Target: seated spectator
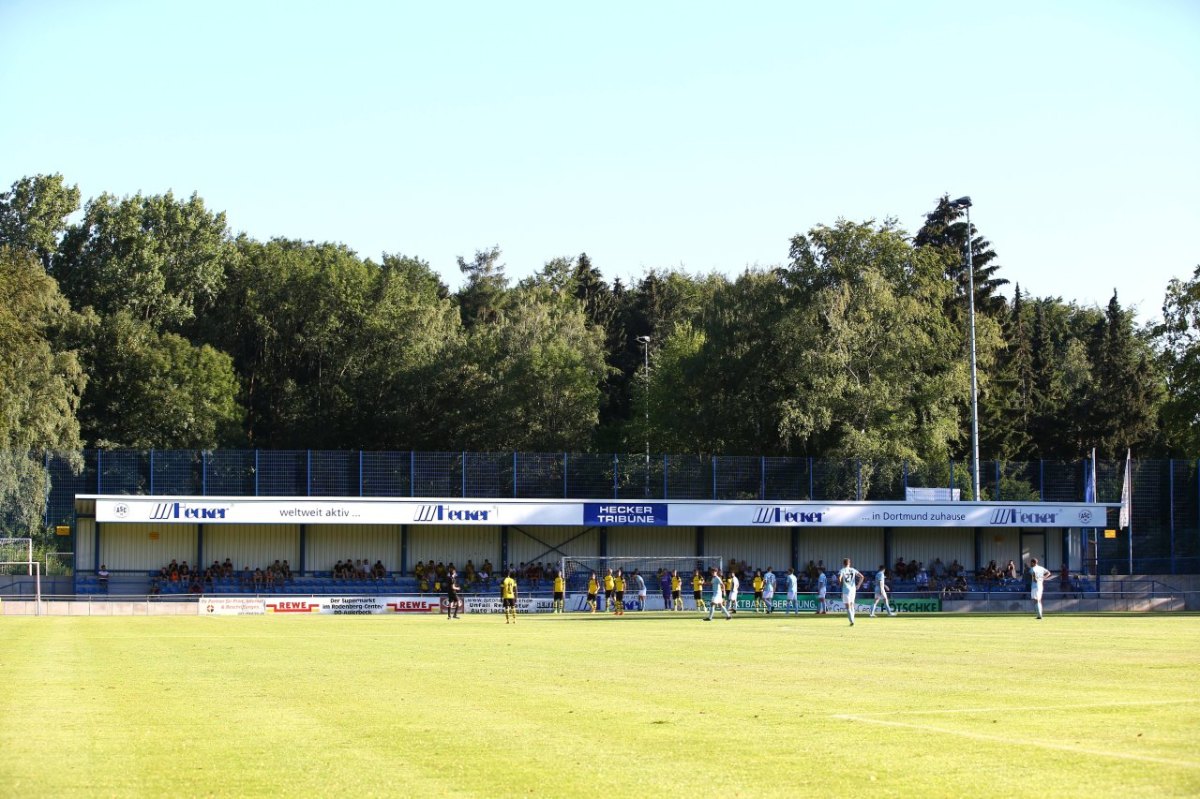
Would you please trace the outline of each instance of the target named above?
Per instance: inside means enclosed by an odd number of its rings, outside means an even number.
[[[222,575],[226,578],[230,578],[233,576],[234,568],[233,564],[230,558],[227,557],[222,566]]]
[[[893,577],[897,579],[903,579],[907,573],[908,565],[903,557],[899,557],[893,567],[892,572]]]
[[[1004,568],[1003,573],[1003,577],[1006,582],[1016,582],[1018,579],[1018,571],[1016,566],[1014,560],[1010,559]]]
[[[248,591],[253,589],[253,573],[248,565],[244,565],[242,572],[241,572],[239,584],[242,589]]]
[[[253,587],[255,591],[261,590],[265,584],[265,574],[261,568],[256,568],[253,573],[252,580]]]
[[[340,579],[343,574],[343,562],[340,560],[338,560],[331,570],[331,576],[336,579]]]
[[[931,575],[936,578],[941,578],[946,576],[946,568],[940,557],[935,559],[935,560],[931,567]]]
[[[100,568],[97,572],[97,582],[99,588],[106,592],[108,591],[108,587],[110,574],[105,564],[101,564]]]
[[[930,579],[927,571],[922,563],[915,577],[915,584],[918,589],[926,590],[929,587]]]
[[[965,568],[955,559],[954,559],[948,570],[948,577],[956,578],[963,574]]]
[[[189,593],[194,594],[203,594],[203,588],[199,579],[194,579],[191,583],[189,589]]]
[[[489,564],[485,561],[483,566],[478,573],[478,580],[485,590],[489,589],[491,584],[491,573],[489,568]]]
[[[179,569],[181,580],[187,580],[192,576],[191,571],[186,560],[180,564]]]
[[[282,561],[281,568],[281,575],[283,579],[289,582],[292,580],[292,571],[289,563],[286,559]]]
[[[416,565],[413,570],[413,575],[419,582],[425,575],[426,568],[423,561],[419,561]]]
[[[362,559],[358,564],[358,579],[366,581],[371,575],[371,566],[368,559]]]
[[[152,596],[156,596],[161,594],[161,583],[159,577],[154,577],[147,593]]]
[[[468,559],[466,566],[464,568],[464,573],[467,584],[473,584],[476,580],[478,575],[472,559]]]
[[[374,579],[382,579],[387,577],[387,571],[381,560],[377,560],[372,569],[372,575]]]

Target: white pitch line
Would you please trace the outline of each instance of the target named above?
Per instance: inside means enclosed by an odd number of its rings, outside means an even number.
[[[837,714],[834,718],[871,724],[945,734],[1007,745],[1021,745],[1067,752],[1077,754],[1153,763],[1179,767],[1200,769],[1200,762],[1182,761],[1159,757],[1090,749],[1073,745],[984,734],[920,724],[909,723],[847,714]]]
[[[1200,699],[1175,699],[1171,700],[1142,700],[1094,703],[1056,704],[1043,704],[1032,706],[1023,706],[1009,705],[997,707],[938,709],[909,709],[890,711],[884,711],[855,714],[855,718],[896,716],[903,715],[933,715],[1005,713],[1016,711],[1065,710],[1076,709],[1096,709],[1126,707],[1172,705],[1194,703],[1200,702]]]

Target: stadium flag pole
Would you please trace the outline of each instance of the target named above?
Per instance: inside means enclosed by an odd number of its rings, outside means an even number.
[[[1132,577],[1133,569],[1133,535],[1131,505],[1132,497],[1131,483],[1132,479],[1131,474],[1132,468],[1131,449],[1127,449],[1127,455],[1123,480],[1119,521],[1119,527],[1127,530],[1128,540],[1128,573]]]

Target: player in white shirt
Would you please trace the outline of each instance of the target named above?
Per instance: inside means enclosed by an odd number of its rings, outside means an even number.
[[[729,610],[724,600],[724,590],[720,570],[713,566],[710,573],[711,579],[712,594],[708,616],[702,620],[711,621],[715,610],[719,605],[728,621],[732,618]]]
[[[764,582],[763,587],[763,599],[766,605],[766,611],[768,615],[773,612],[773,596],[775,592],[777,577],[769,567],[763,577]]]
[[[844,558],[843,567],[838,574],[838,581],[842,588],[842,599],[847,611],[850,625],[854,626],[856,592],[864,580],[864,575],[852,566],[850,558]]]
[[[634,574],[635,585],[638,597],[639,611],[645,611],[647,595],[647,589],[644,579],[636,568]]]
[[[1034,601],[1036,605],[1036,618],[1040,620],[1043,618],[1043,608],[1042,601],[1044,580],[1050,576],[1051,572],[1047,569],[1039,565],[1037,559],[1033,558],[1030,562],[1030,567],[1029,572],[1031,576],[1031,597]]]
[[[789,568],[787,579],[787,601],[785,607],[785,615],[794,611],[797,615],[799,614],[798,595],[798,580],[794,568]]]
[[[886,577],[886,567],[881,564],[875,576],[874,595],[874,602],[870,613],[870,617],[875,617],[878,606],[882,599],[886,610],[889,616],[894,616],[896,615],[890,605],[885,583]]]
[[[738,593],[739,593],[740,581],[736,573],[731,572],[730,577],[731,587],[729,592],[728,601],[731,613],[737,613]]]
[[[817,614],[827,614],[827,603],[826,599],[828,583],[828,578],[825,572],[821,571],[818,578],[817,592],[818,602],[818,609],[814,612]]]

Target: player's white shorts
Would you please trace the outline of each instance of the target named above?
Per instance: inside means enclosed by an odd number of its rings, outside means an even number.
[[[763,593],[763,597],[765,600],[769,600],[773,599],[774,591],[769,591],[764,589]]]
[[[788,592],[787,597],[788,601],[793,601],[797,600],[798,596],[796,592]]]
[[[842,596],[842,600],[845,605],[849,606],[853,604],[855,600],[856,596],[856,592],[847,592],[843,591]]]
[[[1031,599],[1036,600],[1041,600],[1043,593],[1043,586],[1035,582],[1031,588]]]
[[[886,589],[879,589],[877,588],[874,593],[875,599],[888,599],[888,594]]]
[[[819,589],[818,594],[818,598],[823,599],[825,599],[827,595],[827,590],[825,589]]]

